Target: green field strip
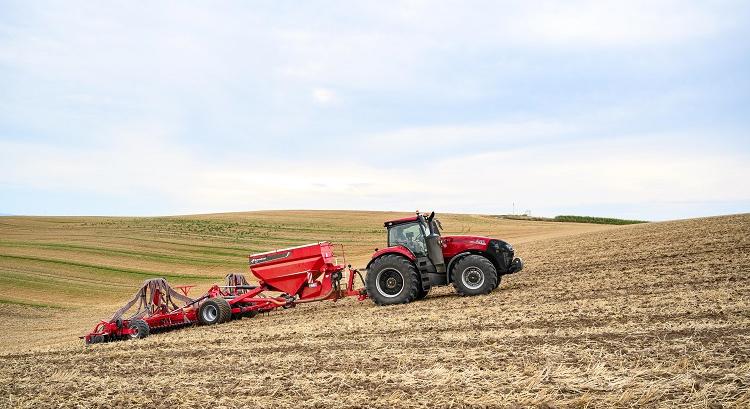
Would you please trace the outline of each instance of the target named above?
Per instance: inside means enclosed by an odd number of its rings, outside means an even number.
[[[225,259],[202,259],[184,256],[159,254],[158,253],[105,248],[61,243],[17,241],[4,241],[0,240],[0,247],[11,248],[27,248],[40,249],[63,250],[68,250],[108,256],[113,256],[117,255],[135,258],[142,260],[155,261],[176,264],[214,266],[228,261]]]
[[[155,278],[159,277],[180,279],[201,280],[213,280],[216,278],[195,275],[162,273],[142,270],[106,266],[100,265],[75,262],[64,260],[25,256],[0,255],[0,259],[8,259],[32,261],[44,263],[58,264],[62,265],[79,267],[98,271],[109,272],[109,274],[123,274]]]
[[[159,243],[170,244],[189,247],[205,249],[206,254],[218,254],[230,256],[239,256],[246,257],[253,252],[258,251],[255,249],[244,247],[237,247],[216,245],[198,244],[194,244],[169,240],[163,240],[143,238],[135,236],[107,236],[107,237],[132,240]],[[236,252],[226,252],[226,250],[236,250]],[[225,249],[225,253],[221,251]]]
[[[312,232],[316,233],[327,232],[361,233],[372,229],[353,227],[349,228],[338,226],[334,224],[326,223],[323,225],[307,224],[306,226],[280,224],[226,222],[215,221],[166,219],[144,219],[107,223],[107,225],[120,224],[127,224],[127,228],[134,228],[143,227],[149,229],[163,229],[171,231],[175,231],[196,233],[223,234],[227,235],[236,234],[238,230],[248,234],[257,232],[257,230],[268,230],[275,231],[282,230],[296,232]]]
[[[172,237],[177,236],[182,237],[186,237],[186,236],[204,240],[211,239],[235,242],[236,243],[251,243],[256,244],[269,241],[271,242],[282,241],[297,243],[302,243],[315,241],[314,239],[306,238],[289,237],[271,236],[257,235],[253,238],[243,238],[228,236],[210,236],[203,234],[158,230],[151,230],[149,231],[139,231],[140,234],[147,233],[162,235]],[[263,249],[241,248],[249,254],[256,252],[260,252],[267,251],[267,249]],[[235,249],[239,248],[231,247]]]
[[[124,236],[107,234],[113,229],[103,231],[99,234],[77,234],[71,238],[89,237],[98,238],[105,237],[158,242],[179,245],[206,248],[219,251],[234,250],[248,254],[268,250],[264,247],[260,248],[258,244],[285,242],[290,243],[303,243],[322,240],[335,241],[339,240],[346,231],[336,230],[331,231],[339,234],[324,235],[315,229],[305,229],[312,234],[303,237],[295,236],[283,236],[272,234],[273,228],[263,232],[249,232],[241,234],[230,233],[219,235],[210,235],[203,233],[189,232],[177,230],[160,228],[146,229],[128,229],[133,235]],[[183,237],[187,239],[198,239],[202,241],[212,241],[238,243],[246,243],[252,246],[240,247],[229,245],[218,246],[214,245],[204,245],[192,244],[170,240],[161,240],[150,238],[143,238],[142,235],[174,237]],[[367,231],[357,231],[354,237],[365,237],[369,234],[379,237],[385,233],[382,229]],[[44,235],[50,238],[59,238],[60,233],[52,232]],[[29,234],[38,239],[40,233],[36,231],[29,230]],[[123,229],[118,229],[121,233]]]
[[[102,239],[118,239],[136,242],[149,242],[167,244],[202,249],[195,251],[210,255],[235,256],[240,256],[245,257],[255,250],[254,249],[242,247],[237,247],[218,245],[192,244],[191,243],[140,237],[135,235],[131,236],[110,235],[100,234],[76,234],[66,237],[71,239],[92,238],[98,241]],[[59,235],[52,235],[49,239],[60,239]],[[39,238],[39,233],[33,235],[34,238]],[[137,233],[143,233],[141,230]],[[114,244],[122,244],[116,242]]]
[[[85,286],[110,287],[114,289],[123,288],[130,288],[135,284],[142,282],[140,278],[134,279],[128,276],[117,277],[126,281],[113,281],[111,275],[93,275],[89,273],[82,272],[80,269],[68,270],[63,271],[57,266],[52,270],[39,269],[39,265],[32,262],[27,262],[32,265],[25,265],[21,268],[16,266],[12,267],[6,267],[0,266],[0,271],[5,276],[36,277],[52,281],[57,281],[75,284]],[[83,273],[87,276],[79,276]],[[33,281],[33,278],[28,279]]]
[[[75,284],[70,281],[62,279],[55,279],[51,277],[42,277],[23,274],[10,274],[4,272],[0,279],[0,283],[5,288],[11,288],[18,292],[35,292],[55,298],[59,298],[64,294],[65,298],[82,297],[87,298],[93,294],[110,293],[125,293],[129,291],[124,287],[119,290],[106,289],[103,281],[102,285],[90,284],[83,285],[79,284]]]
[[[601,224],[624,225],[633,224],[648,223],[647,221],[639,220],[633,220],[613,218],[601,217],[582,216],[568,215],[561,215],[555,217],[552,221],[560,222],[583,223]]]
[[[56,300],[60,301],[64,300],[68,303],[74,303],[81,304],[92,298],[101,298],[106,299],[114,297],[125,297],[134,293],[140,287],[140,283],[135,282],[131,285],[113,288],[107,285],[103,282],[99,285],[85,284],[87,285],[74,284],[66,280],[60,280],[49,277],[33,277],[15,274],[15,275],[5,274],[0,280],[0,284],[5,288],[12,289],[12,292],[4,294],[6,295],[18,297],[22,295],[39,298]]]
[[[151,236],[158,234],[170,237],[178,236],[183,237],[188,236],[193,239],[197,238],[203,241],[216,242],[231,242],[235,243],[240,242],[233,237],[226,236],[214,237],[220,240],[206,240],[208,236],[196,234],[187,234],[183,232],[176,232],[149,230],[136,230],[132,236],[110,235],[101,234],[97,235],[79,235],[71,236],[77,238],[84,237],[122,239],[127,240],[160,243],[204,249],[206,254],[212,254],[232,256],[240,256],[244,257],[255,252],[265,251],[266,250],[249,247],[236,247],[229,245],[219,245],[197,244],[186,242],[140,237],[140,235],[147,234]],[[234,249],[236,252],[229,251]]]
[[[0,304],[12,305],[25,306],[23,307],[45,308],[52,309],[61,310],[68,309],[60,305],[52,304],[40,303],[25,301],[21,301],[5,298],[0,297]]]

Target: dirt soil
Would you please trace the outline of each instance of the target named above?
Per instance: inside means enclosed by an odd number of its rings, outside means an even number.
[[[44,337],[54,337],[112,310],[107,304],[91,311],[73,307],[40,308],[11,303],[0,304],[4,330],[0,355],[0,407],[291,407],[304,408],[479,407],[682,407],[709,408],[750,406],[750,214],[606,228],[557,234],[552,229],[533,236],[515,235],[514,245],[527,264],[523,272],[503,278],[501,287],[487,296],[458,297],[451,288],[434,289],[424,301],[384,308],[353,300],[309,305],[212,327],[194,327],[137,340],[84,347],[76,340],[44,342]],[[123,295],[118,286],[111,294]]]

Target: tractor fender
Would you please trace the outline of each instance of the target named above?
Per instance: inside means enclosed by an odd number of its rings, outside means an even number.
[[[491,256],[487,253],[482,251],[472,250],[467,250],[452,257],[449,262],[446,269],[446,274],[447,282],[450,283],[451,281],[451,269],[455,263],[459,261],[462,258],[468,255],[476,255],[481,256],[487,259],[492,263],[495,268],[499,268],[496,263]]]
[[[366,270],[369,270],[369,268],[374,261],[384,255],[389,254],[394,254],[402,256],[406,258],[413,263],[416,261],[416,257],[409,249],[404,246],[399,245],[377,250],[372,256],[366,267]]]
[[[475,253],[473,253],[469,251],[464,251],[466,252],[459,253],[452,257],[448,264],[446,268],[446,275],[447,283],[451,283],[451,269],[454,264],[460,259],[466,256]]]

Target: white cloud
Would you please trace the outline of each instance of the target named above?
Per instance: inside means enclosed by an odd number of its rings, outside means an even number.
[[[486,146],[490,142],[497,144],[531,144],[547,140],[555,140],[566,134],[581,130],[577,125],[563,123],[558,121],[531,119],[529,120],[515,120],[485,124],[442,125],[410,127],[363,136],[363,144],[365,149],[377,149],[385,152],[391,150],[394,146],[398,146],[400,150],[409,150],[418,148],[426,150],[447,149],[469,145],[479,147]]]
[[[524,203],[529,209],[557,206],[622,203],[637,204],[667,200],[682,201],[720,200],[727,201],[750,200],[750,186],[743,182],[750,174],[750,158],[746,155],[717,151],[699,151],[672,145],[667,145],[645,151],[635,144],[618,141],[600,141],[520,149],[503,152],[490,152],[441,161],[430,172],[439,172],[441,182],[455,187],[455,196],[493,201]],[[476,179],[479,174],[487,177]],[[474,178],[477,182],[467,183]]]
[[[336,95],[334,91],[330,89],[324,88],[315,88],[312,92],[312,96],[315,101],[319,104],[324,105],[330,104],[336,100]]]
[[[668,45],[713,35],[726,28],[727,18],[721,18],[712,7],[695,3],[667,1],[586,1],[546,2],[541,5],[528,3],[528,8],[521,11],[523,18],[509,19],[508,34],[515,41],[522,43],[577,48],[657,45]]]
[[[237,3],[215,7],[154,5],[148,9],[135,5],[49,4],[24,13],[9,23],[1,15],[0,64],[9,75],[0,79],[0,184],[34,189],[144,196],[156,191],[179,203],[183,212],[277,208],[315,208],[408,209],[436,207],[459,211],[506,209],[512,200],[532,209],[558,204],[696,200],[750,200],[745,180],[749,174],[747,154],[726,145],[698,151],[674,136],[666,144],[664,135],[619,135],[620,129],[647,118],[639,129],[653,128],[647,115],[671,116],[654,127],[688,128],[691,124],[665,123],[698,111],[703,89],[690,88],[696,77],[710,77],[712,66],[693,71],[673,53],[735,29],[746,14],[733,12],[741,3],[693,3],[661,1],[487,2],[404,2],[341,3],[335,13],[320,12],[319,5],[304,3],[291,8]],[[664,57],[654,65],[673,64],[688,73],[663,90],[644,81],[649,95],[609,95],[646,77],[660,80],[648,66],[631,72],[621,65],[647,64],[639,50]],[[581,50],[620,56],[614,61],[580,74],[580,78],[556,77],[557,68],[543,63],[575,60]],[[618,70],[612,89],[588,97],[588,105],[561,107],[560,94],[575,100],[591,74],[605,80],[610,69]],[[541,105],[529,118],[503,120],[532,102]],[[311,157],[301,151],[325,146],[329,152]],[[623,109],[624,113],[595,111],[594,104]],[[715,136],[707,132],[690,136],[691,143]],[[342,108],[334,116],[312,104]],[[188,144],[198,141],[221,160]],[[461,107],[462,97],[486,105]],[[708,80],[717,94],[727,90]],[[602,142],[582,142],[591,135]],[[646,107],[634,114],[632,104]],[[308,133],[310,123],[320,127]]]
[[[156,191],[178,205],[174,212],[190,213],[235,210],[306,208],[394,209],[435,208],[450,211],[502,213],[509,210],[512,202],[525,209],[547,209],[554,207],[624,203],[643,206],[664,201],[746,201],[750,200],[750,186],[745,182],[750,174],[750,158],[745,154],[728,152],[720,148],[707,149],[703,146],[685,147],[673,143],[680,136],[646,135],[635,139],[557,144],[460,155],[414,166],[409,163],[387,167],[362,163],[352,160],[290,160],[250,155],[229,158],[219,163],[185,150],[165,135],[136,136],[138,131],[131,131],[126,139],[115,138],[109,145],[83,150],[64,147],[55,148],[43,145],[0,142],[0,185],[21,185],[27,188],[117,194],[123,197],[147,197]],[[649,150],[642,150],[643,142],[651,141]],[[383,152],[372,150],[374,156]]]

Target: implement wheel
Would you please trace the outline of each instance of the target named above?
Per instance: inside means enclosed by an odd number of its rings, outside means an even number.
[[[127,336],[131,339],[141,339],[147,337],[150,333],[150,329],[148,324],[142,320],[138,319],[130,321],[129,327],[133,332]]]
[[[198,314],[199,321],[204,325],[212,325],[225,322],[231,319],[231,307],[225,299],[220,297],[217,297],[206,300],[199,309]]]
[[[373,261],[367,273],[366,282],[367,293],[377,305],[387,305],[407,303],[414,301],[418,298],[420,287],[419,275],[414,265],[404,257],[392,254],[387,254]]]

